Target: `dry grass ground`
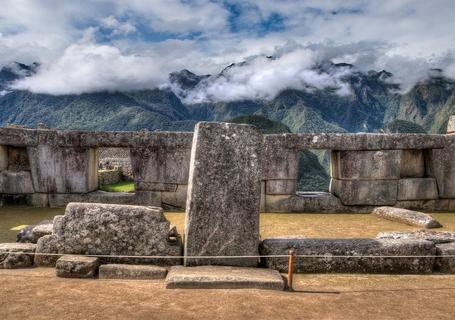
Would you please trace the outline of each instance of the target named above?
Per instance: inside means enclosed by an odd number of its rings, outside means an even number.
[[[165,320],[206,319],[373,319],[454,319],[455,311],[455,275],[297,275],[296,280],[296,292],[287,292],[252,290],[197,290],[165,289],[163,281],[134,281],[66,279],[55,278],[53,269],[39,268],[26,270],[0,270],[0,319],[6,320],[13,319],[157,319]]]

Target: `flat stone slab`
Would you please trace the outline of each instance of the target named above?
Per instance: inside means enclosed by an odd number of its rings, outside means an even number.
[[[10,269],[25,268],[33,266],[34,259],[33,254],[36,248],[36,244],[28,243],[2,243],[0,246],[0,269]]]
[[[56,273],[58,277],[69,278],[94,278],[96,275],[98,270],[99,262],[98,258],[94,257],[80,256],[63,256],[57,260],[56,267]]]
[[[117,264],[107,264],[99,266],[99,279],[117,279],[140,280],[144,280],[161,279],[165,278],[167,273],[167,269],[163,267],[148,265],[139,265]]]
[[[414,211],[400,208],[388,207],[378,207],[373,210],[372,214],[385,219],[411,225],[427,228],[439,228],[443,226],[435,219],[429,215],[422,212]]]
[[[436,244],[444,243],[455,242],[455,232],[451,231],[442,231],[422,230],[412,232],[381,232],[375,237],[378,239],[400,239],[407,240],[405,239],[414,240],[427,240],[432,242]]]
[[[171,289],[181,288],[182,289],[257,289],[280,290],[284,290],[285,284],[283,279],[279,272],[271,269],[221,266],[205,266],[191,267],[173,266],[170,270],[166,279],[166,288]]]
[[[290,248],[294,249],[296,255],[302,255],[306,257],[295,257],[295,273],[401,273],[410,274],[431,273],[433,269],[434,257],[436,249],[434,243],[424,240],[363,239],[306,239],[302,237],[280,237],[266,239],[261,243],[260,250],[261,255],[287,255]],[[288,257],[271,257],[263,259],[263,263],[269,268],[283,272],[287,272],[288,266]],[[412,256],[410,257],[395,257],[393,256]],[[362,258],[356,256],[368,256]]]
[[[260,155],[262,144],[262,135],[254,126],[224,123],[201,122],[196,125],[191,156],[186,214],[185,255],[185,266],[209,265],[256,266],[259,260],[255,258],[204,258],[198,259],[197,256],[254,256],[258,254],[259,236],[260,185]]]
[[[436,252],[439,257],[436,258],[435,265],[435,269],[440,272],[447,273],[455,273],[455,242],[448,243],[436,244]]]

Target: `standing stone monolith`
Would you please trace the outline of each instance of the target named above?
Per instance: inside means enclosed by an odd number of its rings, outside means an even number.
[[[256,266],[259,259],[253,258],[191,258],[191,256],[247,256],[258,255],[259,235],[260,181],[260,153],[262,142],[262,135],[254,126],[225,123],[200,122],[196,125],[191,155],[186,213],[185,248],[185,266],[203,265]]]

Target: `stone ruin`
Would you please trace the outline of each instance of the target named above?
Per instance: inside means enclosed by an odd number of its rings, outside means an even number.
[[[168,288],[209,287],[252,287],[283,289],[279,273],[287,271],[287,257],[271,257],[275,255],[286,256],[291,248],[296,252],[296,272],[412,273],[455,272],[455,257],[447,258],[455,253],[455,232],[380,233],[376,239],[308,239],[303,236],[259,239],[259,211],[265,207],[290,211],[329,204],[338,209],[349,207],[353,210],[373,209],[381,204],[402,207],[424,206],[441,209],[450,208],[454,181],[446,178],[455,174],[453,162],[447,161],[453,154],[453,135],[410,135],[340,134],[316,135],[288,134],[262,136],[253,126],[202,122],[196,127],[188,164],[182,171],[178,164],[188,156],[187,151],[175,152],[178,144],[167,141],[168,133],[144,133],[139,137],[129,132],[135,144],[131,151],[137,190],[134,201],[153,202],[167,192],[177,192],[166,181],[181,181],[188,173],[186,205],[185,240],[182,248],[181,238],[165,218],[161,208],[123,205],[72,203],[67,206],[65,215],[55,217],[51,234],[41,237],[36,245],[26,244],[0,245],[0,265],[6,268],[23,267],[29,265],[56,265],[60,276],[94,277],[99,269],[100,277],[150,278],[165,274],[167,270],[154,266],[130,267],[131,263],[167,266],[182,264],[195,268],[172,267],[167,282]],[[88,146],[111,143],[127,144],[124,134],[104,133],[93,140],[93,132],[59,136],[59,132],[52,144],[30,147],[29,155],[34,156],[57,150],[57,159],[48,156],[37,168],[35,160],[30,160],[31,172],[41,172],[33,178],[40,180],[48,190],[80,190],[75,187],[92,185],[89,162],[96,153]],[[309,202],[295,194],[294,162],[297,150],[314,147],[333,148],[331,195],[326,196],[332,200],[313,199]],[[260,265],[276,270],[269,273],[260,268],[258,273],[234,269],[239,266],[255,267]],[[48,173],[62,173],[62,169],[83,172],[83,176],[53,176]],[[406,220],[427,223],[422,217],[406,213]],[[70,168],[68,161],[75,156],[80,160],[79,165]],[[394,219],[396,212],[378,212]],[[158,169],[149,163],[167,163]],[[59,193],[46,193],[49,200]],[[66,193],[70,200],[75,193]],[[31,262],[32,252],[38,253]],[[213,264],[225,269],[215,269]],[[53,132],[44,132],[45,137]]]

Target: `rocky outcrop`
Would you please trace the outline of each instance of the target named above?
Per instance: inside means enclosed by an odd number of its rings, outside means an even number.
[[[300,273],[406,273],[415,274],[432,272],[434,260],[435,248],[433,242],[422,240],[356,239],[308,239],[295,237],[291,238],[282,237],[266,239],[261,243],[260,250],[261,255],[287,255],[290,248],[294,249],[297,256],[295,260],[295,272]],[[272,257],[263,259],[264,266],[283,272],[287,272],[288,264],[288,257]],[[305,255],[305,257],[298,257],[298,255]],[[405,257],[396,257],[392,256],[407,256]]]
[[[215,265],[250,266],[257,266],[257,258],[241,259],[229,258],[199,259],[186,257],[191,256],[254,256],[258,254],[259,234],[260,178],[260,155],[262,135],[254,126],[223,123],[210,123],[200,122],[196,127],[191,157],[186,217],[185,252],[185,265]]]
[[[385,219],[403,223],[405,224],[428,228],[426,229],[443,227],[438,221],[429,215],[421,212],[404,209],[400,208],[388,207],[380,207],[373,210],[372,214]]]

